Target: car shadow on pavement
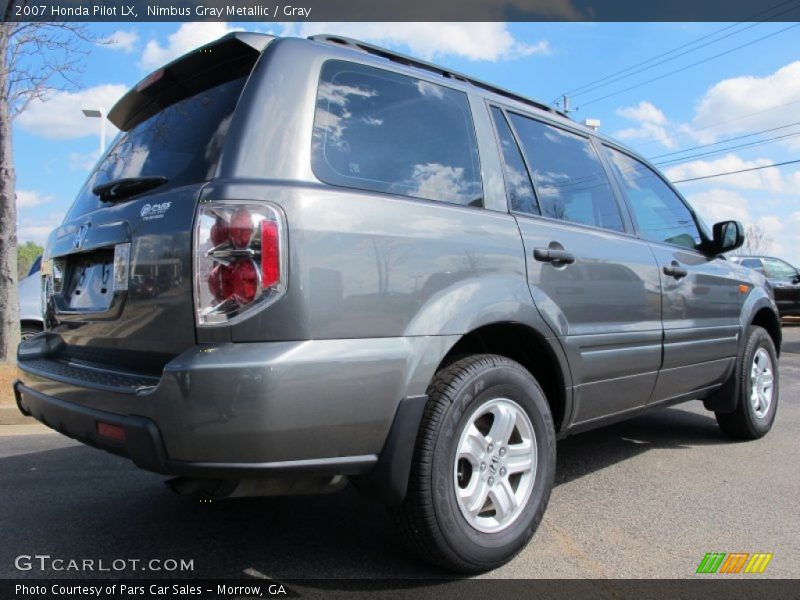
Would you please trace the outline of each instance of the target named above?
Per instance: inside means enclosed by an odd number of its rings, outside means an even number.
[[[555,484],[560,485],[654,449],[687,449],[698,446],[736,443],[721,432],[712,413],[700,414],[676,407],[653,411],[619,423],[578,434],[562,440],[558,443]]]
[[[0,577],[41,576],[61,577],[114,576],[110,573],[57,572],[20,572],[14,569],[14,557],[20,554],[46,554],[67,559],[102,558],[109,563],[116,558],[193,560],[193,571],[167,574],[171,577],[239,578],[248,576],[278,578],[442,578],[445,574],[422,563],[405,551],[385,508],[363,498],[351,488],[332,495],[242,499],[202,502],[197,498],[177,496],[162,483],[163,477],[137,470],[124,459],[81,446],[70,447],[19,454],[0,459],[0,488],[5,491],[0,511],[0,525],[4,540],[0,548]],[[676,448],[725,443],[711,416],[670,408],[609,427],[568,438],[558,443],[557,486],[656,448]],[[165,574],[150,572],[126,572],[117,576],[157,577]]]
[[[790,342],[784,342],[781,347],[781,353],[800,354],[800,341],[794,341]]]

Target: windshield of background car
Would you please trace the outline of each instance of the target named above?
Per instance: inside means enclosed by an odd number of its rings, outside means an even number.
[[[782,279],[787,280],[795,278],[798,274],[795,268],[783,261],[778,259],[764,258],[763,260],[765,272],[768,278],[775,279]]]

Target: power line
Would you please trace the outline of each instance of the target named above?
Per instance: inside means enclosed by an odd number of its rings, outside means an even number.
[[[792,133],[747,143],[736,145],[730,147],[678,158],[657,162],[653,164],[660,165],[689,162],[696,159],[725,153],[740,149],[755,147],[798,136],[800,132]]]
[[[675,184],[719,177],[758,170],[783,166],[791,164],[800,163],[800,159],[797,159],[788,161],[744,169],[734,171],[719,173],[711,175],[703,176],[672,181]]]
[[[723,32],[734,27],[741,25],[742,23],[738,22],[718,30],[677,47],[669,51],[660,54],[621,70],[615,72],[583,85],[565,92],[566,95],[580,95],[581,91],[613,77],[624,74],[633,69],[647,64],[664,56],[666,56],[686,47],[691,46],[698,42]]]
[[[800,103],[800,98],[786,103],[750,113],[737,117],[723,121],[710,124],[700,128],[693,129],[677,135],[671,135],[680,129],[675,127],[673,131],[666,134],[673,139],[679,139],[700,131],[704,131],[716,127],[745,119],[750,117],[769,112],[772,112],[777,109]],[[656,143],[660,143],[660,140],[651,140],[640,144],[632,145],[633,148],[642,148]]]
[[[800,121],[792,123],[751,133],[741,135],[729,138],[712,143],[704,144],[658,155],[650,157],[647,159],[653,161],[657,159],[678,154],[683,154],[687,152],[717,145],[766,133],[800,125]]]
[[[671,62],[681,57],[717,43],[735,35],[742,33],[765,22],[767,19],[750,24],[743,28],[685,51],[670,57],[632,71],[626,74],[616,77],[610,78],[606,81],[601,80],[597,85],[591,86],[584,90],[576,93],[572,93],[573,96],[578,96],[586,94],[596,89],[602,88],[617,82],[667,63]],[[775,15],[772,18],[779,16],[784,13],[797,10],[798,6],[793,7]]]
[[[590,100],[581,104],[581,107],[589,105],[621,94],[686,70],[749,46],[794,28],[800,26],[800,23],[796,23],[780,30],[755,39],[725,51],[698,61],[693,63],[658,76],[611,93]]]
[[[657,60],[689,47],[745,23],[746,21],[732,24],[710,33],[665,52],[621,70],[610,74],[565,92],[565,95],[582,95],[591,91],[673,60],[682,56],[723,40],[789,12],[796,10],[799,6],[792,7],[767,17],[755,23],[751,23],[743,28],[711,41],[654,64],[650,64]],[[748,21],[780,8],[788,4],[794,4],[797,0],[787,0],[768,9],[763,10],[749,17]],[[633,72],[637,67],[643,67]]]

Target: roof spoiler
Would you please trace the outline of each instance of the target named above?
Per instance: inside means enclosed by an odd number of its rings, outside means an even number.
[[[564,117],[569,118],[567,114],[547,104],[520,95],[508,90],[458,72],[384,48],[347,37],[327,34],[318,34],[307,37],[313,41],[342,46],[384,58],[402,65],[419,68],[452,79],[470,84],[481,89]]]
[[[148,75],[124,95],[108,113],[108,119],[120,130],[127,131],[168,106],[213,86],[248,74],[263,50],[276,36],[244,32],[233,32],[186,54]]]

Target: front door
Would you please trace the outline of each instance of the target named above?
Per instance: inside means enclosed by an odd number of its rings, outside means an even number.
[[[773,286],[775,300],[781,315],[800,316],[800,276],[794,267],[782,260],[775,258],[765,258],[762,261],[765,275]]]
[[[737,270],[731,263],[721,258],[705,256],[700,250],[702,238],[695,216],[682,199],[655,171],[633,157],[609,147],[604,148],[625,193],[640,236],[649,241],[657,262],[662,284],[662,316],[664,332],[664,349],[663,362],[651,402],[659,402],[683,397],[700,396],[724,381],[733,366],[739,345],[740,327],[739,318],[743,295]]]

